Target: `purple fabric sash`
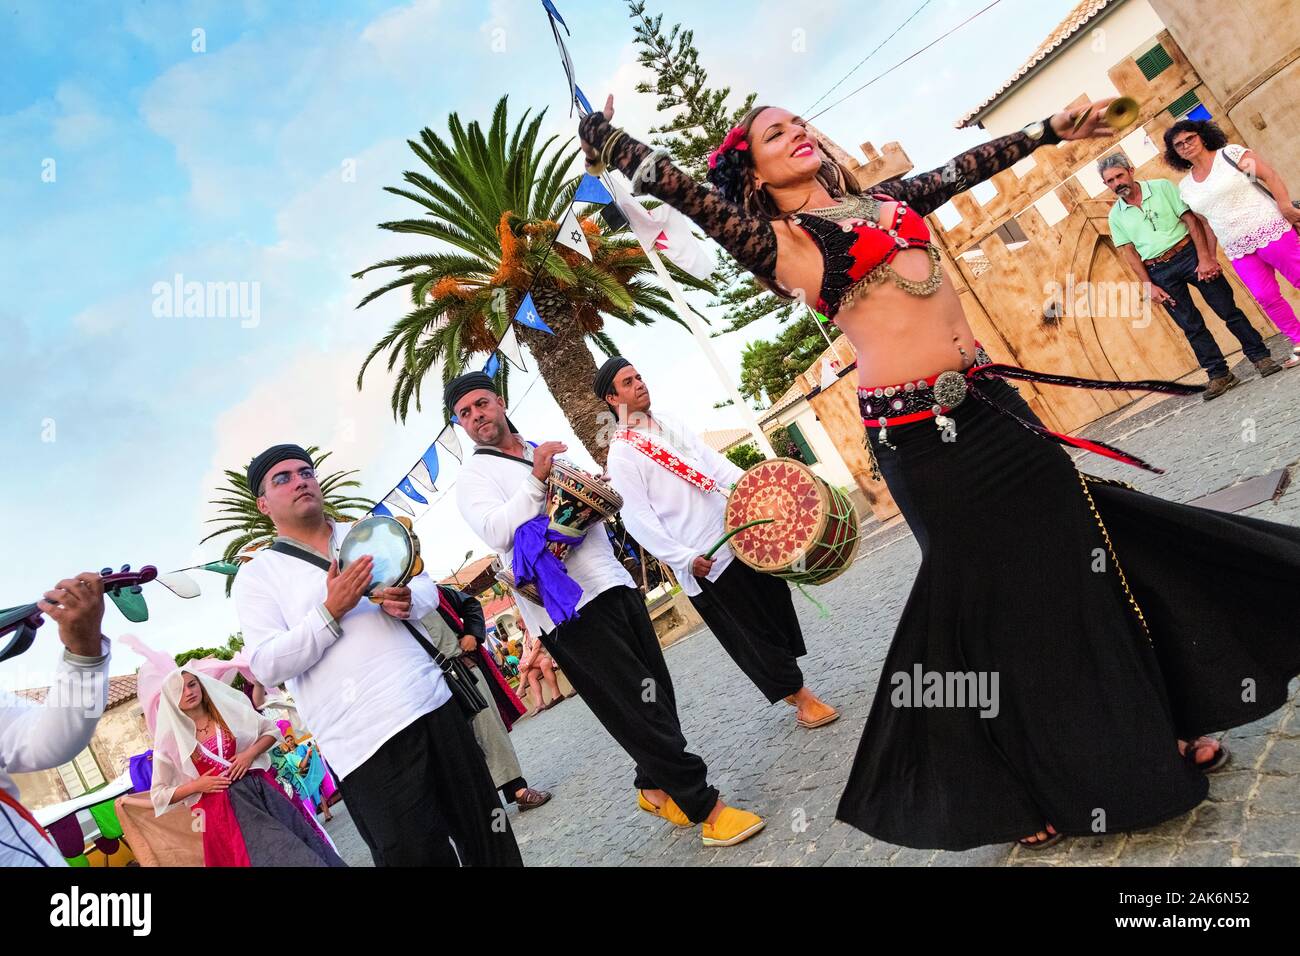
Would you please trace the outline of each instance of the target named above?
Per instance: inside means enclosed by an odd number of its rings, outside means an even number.
[[[153,751],[151,749],[143,753],[131,757],[129,761],[129,770],[133,793],[148,792],[151,788],[153,766],[152,759]]]
[[[551,542],[568,544],[571,548],[578,545],[585,539],[562,534],[550,528],[548,515],[541,514],[520,525],[515,531],[513,549],[512,572],[519,585],[535,583],[541,595],[546,612],[558,626],[575,615],[577,604],[583,593],[581,587],[569,576],[563,563],[546,545]]]

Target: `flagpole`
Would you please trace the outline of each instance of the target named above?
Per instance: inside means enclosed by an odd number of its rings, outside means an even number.
[[[736,388],[710,342],[706,331],[696,315],[685,301],[682,291],[665,267],[656,249],[643,245],[644,250],[660,281],[668,291],[679,315],[686,322],[698,344],[734,403],[744,416],[749,429],[762,452],[770,458],[778,457],[768,438],[763,432],[753,411]]]

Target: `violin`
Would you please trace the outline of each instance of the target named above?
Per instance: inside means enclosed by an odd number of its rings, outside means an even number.
[[[22,654],[30,648],[35,638],[35,632],[44,622],[44,615],[35,602],[7,609],[0,610],[0,662]],[[139,594],[142,585],[156,579],[158,575],[156,567],[149,565],[132,572],[129,565],[124,565],[119,572],[113,572],[111,568],[105,568],[100,572],[106,598],[126,591]],[[5,642],[5,636],[12,633],[12,637]]]

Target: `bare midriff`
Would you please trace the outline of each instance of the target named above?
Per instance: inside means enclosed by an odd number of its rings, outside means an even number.
[[[885,386],[931,376],[946,370],[962,370],[972,362],[977,345],[950,275],[945,268],[942,285],[930,296],[911,295],[890,281],[882,281],[856,296],[854,301],[836,314],[834,322],[851,341],[858,359],[857,378],[859,385]],[[788,289],[820,289],[822,266],[820,252],[807,237],[781,236],[778,229],[778,280]],[[905,249],[892,259],[892,268],[905,279],[923,280],[930,274],[931,260],[924,249]],[[806,296],[809,302],[816,301],[816,294]]]

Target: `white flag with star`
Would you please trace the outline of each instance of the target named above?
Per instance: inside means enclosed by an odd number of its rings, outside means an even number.
[[[574,206],[571,205],[559,227],[556,237],[555,242],[571,249],[591,261],[593,258],[589,244],[576,215]]]

